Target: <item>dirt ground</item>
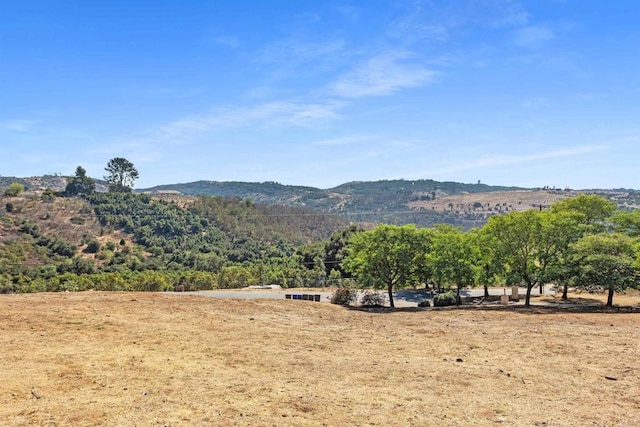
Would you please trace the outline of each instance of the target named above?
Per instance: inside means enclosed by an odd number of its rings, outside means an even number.
[[[640,313],[576,313],[553,308],[515,309],[407,309],[371,312],[327,304],[293,300],[221,300],[202,297],[159,294],[83,292],[0,296],[0,346],[5,367],[0,373],[0,425],[15,426],[392,426],[466,426],[470,425],[545,426],[640,426]]]

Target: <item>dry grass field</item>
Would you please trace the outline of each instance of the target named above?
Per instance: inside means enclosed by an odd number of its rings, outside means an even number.
[[[553,309],[485,309],[405,310],[370,312],[327,304],[287,300],[226,300],[184,295],[85,292],[52,294],[8,295],[0,296],[0,345],[4,367],[0,373],[0,425],[12,426],[406,426],[478,425],[537,426],[640,426],[640,316],[636,313],[579,313]]]
[[[466,210],[476,202],[493,207],[497,205],[504,205],[509,208],[508,211],[522,211],[537,207],[541,205],[548,206],[553,203],[574,195],[576,193],[565,193],[553,192],[542,190],[518,190],[516,191],[498,191],[482,193],[468,193],[462,194],[441,196],[431,201],[416,201],[409,203],[410,208],[420,208],[428,210],[444,211],[451,210],[453,205],[453,210]]]

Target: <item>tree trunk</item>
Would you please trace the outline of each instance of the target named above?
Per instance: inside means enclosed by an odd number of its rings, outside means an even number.
[[[527,284],[527,289],[525,301],[525,307],[530,307],[530,303],[531,293],[532,290],[535,285],[533,284]]]
[[[611,307],[612,307],[613,296],[614,294],[614,290],[613,288],[609,288],[608,293],[607,303],[606,306]]]
[[[562,300],[566,301],[567,299],[568,301],[568,284],[565,283],[563,286],[563,289]]]
[[[540,283],[539,286],[539,294],[542,295],[544,291],[544,290],[543,286],[544,287],[543,283]]]
[[[457,285],[456,302],[456,306],[459,306],[460,304],[460,287],[461,286]]]
[[[487,299],[489,298],[489,294],[488,285],[485,284],[484,287],[484,298]]]
[[[388,286],[388,294],[390,303],[390,307],[392,308],[396,307],[394,306],[393,293],[393,285],[391,284],[389,285]]]

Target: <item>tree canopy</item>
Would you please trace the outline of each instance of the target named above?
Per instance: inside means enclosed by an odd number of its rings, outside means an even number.
[[[124,158],[117,157],[110,160],[105,169],[108,173],[104,178],[108,183],[110,192],[131,192],[134,182],[139,178],[139,174],[133,163]]]
[[[393,289],[407,286],[415,282],[416,264],[416,258],[421,256],[424,252],[420,249],[420,240],[416,227],[412,225],[397,226],[389,225],[379,225],[375,229],[355,234],[350,241],[348,254],[343,264],[344,269],[355,276],[364,284],[376,288],[387,288],[390,306],[394,308]]]
[[[86,170],[82,166],[78,166],[75,172],[75,176],[69,180],[65,189],[65,194],[72,196],[86,196],[94,192],[96,187],[94,180],[86,175]]]

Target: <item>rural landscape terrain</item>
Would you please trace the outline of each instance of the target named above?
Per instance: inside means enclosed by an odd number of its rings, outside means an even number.
[[[435,426],[447,425],[572,426],[636,426],[640,412],[640,376],[638,363],[640,326],[637,314],[603,312],[593,313],[552,309],[421,310],[392,312],[350,309],[342,306],[301,301],[231,300],[149,293],[117,293],[87,292],[1,296],[0,316],[3,355],[9,366],[0,373],[2,399],[0,414],[3,425],[139,425],[162,426],[196,425],[243,426]]]
[[[1,1],[0,22],[0,284],[0,427],[135,426],[376,427],[640,427],[640,73],[640,1],[562,0],[353,0],[31,1]]]
[[[634,426],[640,418],[640,340],[637,237],[640,230],[636,190],[583,190],[527,189],[451,183],[390,181],[348,184],[328,191],[271,184],[223,183],[130,191],[126,185],[92,180],[79,168],[74,177],[4,178],[0,230],[0,338],[10,368],[0,373],[4,402],[0,409],[5,425],[146,425],[437,426],[441,425]],[[184,291],[248,288],[268,285],[289,288],[289,292],[331,291],[334,304],[286,299],[215,299]],[[486,297],[457,307],[432,307],[463,302],[454,293],[465,289],[513,285],[525,287],[526,299],[503,306]],[[396,289],[427,287],[432,298],[417,306],[392,309]],[[534,288],[552,285],[556,294],[538,295]],[[526,246],[526,260],[513,256]]]

